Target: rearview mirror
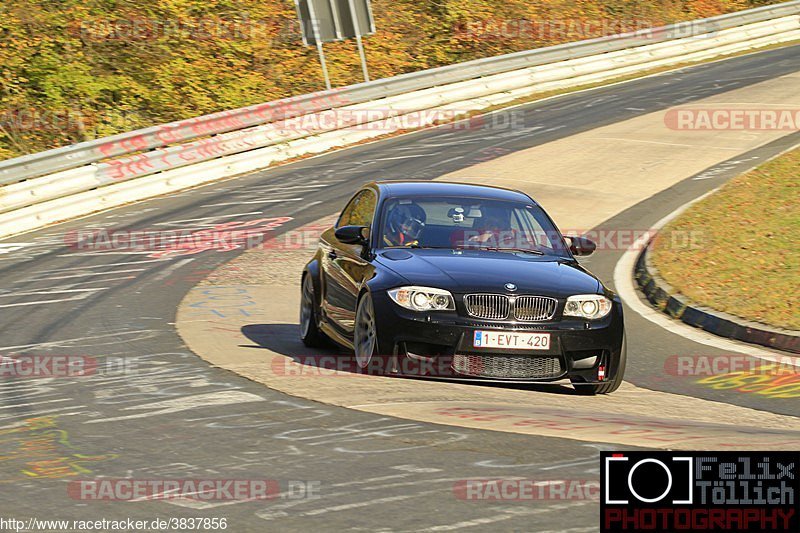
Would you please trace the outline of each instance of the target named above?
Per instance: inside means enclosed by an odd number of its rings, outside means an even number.
[[[367,245],[369,239],[370,231],[369,227],[363,226],[343,226],[336,229],[335,234],[336,239],[342,243],[347,244]]]
[[[574,256],[590,256],[596,249],[596,244],[588,238],[576,236],[565,237],[569,245],[570,250]]]

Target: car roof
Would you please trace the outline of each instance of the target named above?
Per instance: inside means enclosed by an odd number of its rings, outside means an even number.
[[[524,193],[515,190],[485,185],[454,182],[426,181],[379,181],[374,183],[380,190],[383,197],[427,196],[437,196],[464,197],[529,202],[533,200]]]

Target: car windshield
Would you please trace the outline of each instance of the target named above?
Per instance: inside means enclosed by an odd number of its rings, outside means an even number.
[[[486,249],[565,257],[570,257],[560,234],[540,207],[534,204],[486,199],[433,197],[405,197],[388,200],[383,208],[381,222],[382,248],[405,247],[455,249]]]

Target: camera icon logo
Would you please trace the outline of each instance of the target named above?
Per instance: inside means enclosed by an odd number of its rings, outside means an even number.
[[[631,500],[648,504],[659,503],[674,505],[693,503],[693,457],[672,457],[665,461],[655,458],[645,458],[634,461],[621,454],[605,457],[605,504],[616,505],[629,505]]]

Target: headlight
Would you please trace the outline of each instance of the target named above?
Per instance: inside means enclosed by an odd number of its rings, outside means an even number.
[[[602,318],[609,314],[612,308],[612,302],[607,298],[601,295],[576,295],[568,298],[564,311],[564,316],[573,316],[588,319],[597,319]]]
[[[390,289],[388,293],[394,302],[405,308],[417,311],[434,311],[455,310],[455,305],[452,295],[448,291],[434,288],[413,286]]]

